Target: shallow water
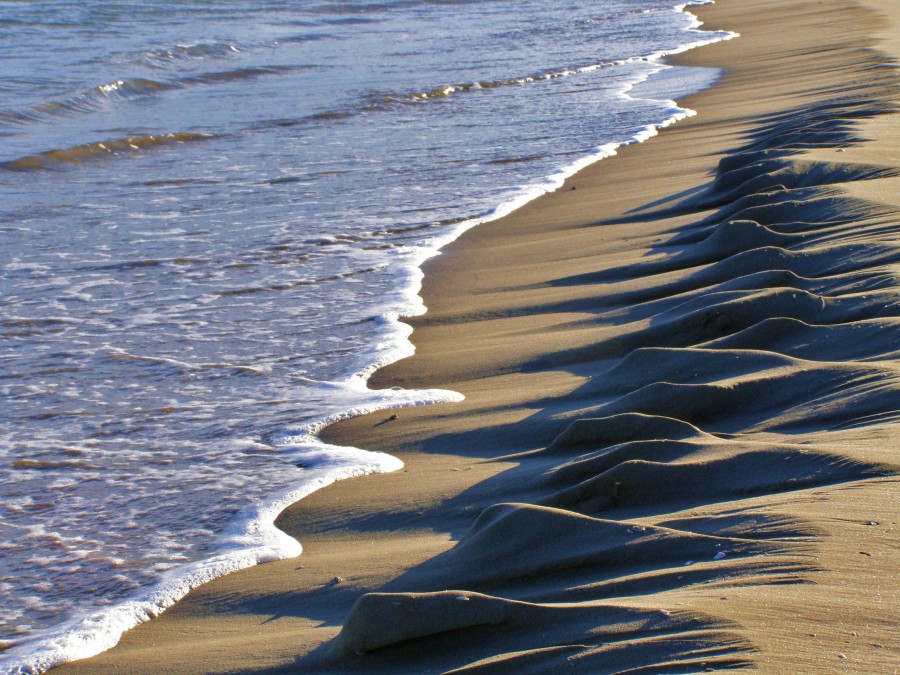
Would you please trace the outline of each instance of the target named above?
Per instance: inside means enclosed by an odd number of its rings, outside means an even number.
[[[0,658],[2,668],[39,668],[109,648],[124,630],[167,606],[197,582],[260,561],[299,553],[299,545],[270,526],[282,507],[334,478],[399,468],[390,456],[322,445],[311,436],[324,421],[379,407],[455,399],[453,392],[367,391],[364,380],[374,367],[410,353],[406,328],[395,317],[420,313],[418,264],[469,225],[492,218],[558,185],[562,176],[686,113],[664,99],[709,85],[717,73],[694,69],[628,90],[659,69],[658,55],[725,36],[692,31],[692,18],[662,0],[589,2],[370,0],[302,3],[187,0],[175,3],[0,1],[0,31],[6,49],[0,64],[0,393],[0,566],[0,641],[17,644]]]

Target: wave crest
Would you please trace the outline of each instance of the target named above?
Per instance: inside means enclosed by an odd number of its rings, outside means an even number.
[[[30,171],[55,170],[71,167],[96,160],[140,154],[149,149],[211,139],[213,135],[198,133],[183,133],[149,134],[110,140],[60,149],[52,150],[1,163],[0,168],[9,171],[25,172]]]

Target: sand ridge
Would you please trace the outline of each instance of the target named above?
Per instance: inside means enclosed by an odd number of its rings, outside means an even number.
[[[900,316],[900,202],[895,191],[900,155],[867,138],[863,130],[900,125],[897,67],[873,41],[886,19],[858,5],[830,0],[723,0],[695,11],[712,27],[738,31],[741,39],[682,54],[678,61],[726,66],[724,82],[687,102],[699,115],[574,177],[565,188],[488,227],[472,230],[427,267],[423,293],[429,313],[412,321],[417,355],[376,373],[372,386],[440,386],[464,392],[462,404],[384,413],[351,420],[328,429],[329,439],[391,452],[408,462],[406,472],[338,483],[286,510],[278,524],[305,544],[303,557],[228,576],[198,590],[164,616],[127,634],[118,649],[60,669],[93,672],[554,672],[563,668],[595,673],[688,672],[753,668],[767,672],[895,672],[899,668],[897,518]]]
[[[853,100],[831,102],[780,115],[775,133],[768,123],[754,130],[753,141],[723,159],[709,189],[689,201],[699,213],[714,204],[720,213],[677,230],[649,261],[612,267],[579,283],[613,283],[624,277],[640,278],[649,297],[616,313],[616,336],[541,360],[544,368],[620,359],[565,397],[570,408],[541,421],[545,428],[564,426],[546,449],[523,453],[516,482],[532,503],[499,503],[485,509],[454,548],[355,603],[336,641],[298,663],[314,670],[390,670],[397,662],[432,672],[546,672],[564,667],[589,672],[652,672],[731,669],[752,665],[757,647],[721,616],[632,607],[627,600],[650,595],[663,606],[667,592],[706,586],[722,590],[741,585],[779,586],[812,582],[819,567],[814,558],[817,533],[812,524],[753,509],[732,512],[750,496],[771,498],[812,488],[896,477],[898,466],[888,447],[859,458],[848,441],[828,444],[830,434],[843,430],[884,426],[892,434],[900,414],[900,382],[893,356],[900,341],[893,318],[900,314],[893,263],[900,248],[899,210],[815,191],[821,187],[894,176],[893,167],[794,160],[805,147],[842,147],[850,119],[894,112],[884,101],[864,106]],[[883,340],[818,340],[814,354],[807,350],[810,331],[870,329],[874,320]],[[858,246],[883,248],[878,255],[848,257],[842,249],[848,240]],[[682,271],[681,283],[654,286],[653,279]],[[713,505],[713,514],[684,517],[684,511]],[[759,145],[779,153],[777,161],[759,157]],[[794,116],[810,124],[808,135],[792,124]],[[855,344],[857,360],[847,358],[844,341]],[[734,202],[751,200],[754,206],[735,210]],[[604,323],[603,312],[581,323]],[[745,333],[751,334],[752,348],[743,347]]]

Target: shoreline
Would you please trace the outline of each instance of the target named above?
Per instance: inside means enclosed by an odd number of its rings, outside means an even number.
[[[597,227],[598,213],[611,219],[659,199],[697,189],[710,166],[709,155],[724,154],[740,132],[752,128],[750,116],[792,107],[802,98],[789,89],[800,76],[777,73],[787,83],[741,110],[737,121],[728,109],[728,80],[742,74],[738,63],[721,84],[679,103],[700,113],[665,132],[665,148],[654,142],[624,147],[614,162],[601,162],[569,179],[578,192],[564,189],[543,197],[491,226],[470,231],[427,266],[423,293],[430,312],[412,321],[418,355],[380,371],[371,379],[374,386],[437,387],[455,389],[454,383],[464,383],[467,403],[398,411],[400,418],[382,427],[384,412],[340,423],[327,432],[328,439],[374,449],[404,448],[400,456],[410,468],[404,473],[342,482],[291,506],[279,519],[279,525],[302,541],[306,552],[301,558],[263,565],[204,586],[161,618],[128,634],[120,646],[92,660],[68,664],[71,669],[105,668],[125,672],[176,664],[179,671],[204,670],[214,661],[216,669],[251,669],[293,664],[293,657],[336,635],[353,600],[452,546],[472,524],[475,513],[497,501],[495,494],[514,495],[519,502],[535,496],[510,485],[523,461],[521,454],[550,444],[571,419],[571,392],[615,362],[615,356],[588,363],[576,353],[596,341],[596,288],[574,282],[580,276],[596,274],[597,264],[633,254],[636,237],[658,247],[670,231],[696,222],[695,212]],[[729,13],[741,13],[725,0],[718,7],[695,7],[710,28],[710,14],[728,30]],[[717,64],[710,52],[723,46],[719,43],[680,55],[678,62]],[[687,140],[706,144],[682,161],[678,154]],[[622,294],[646,292],[637,281],[621,281]],[[261,615],[277,616],[282,627],[267,629]],[[459,270],[460,255],[477,256],[482,258]],[[599,243],[583,236],[591,227],[601,230]],[[500,289],[512,271],[516,289]],[[644,176],[650,171],[663,174],[661,184]],[[548,236],[560,249],[546,256]],[[573,281],[555,286],[547,282],[564,276]],[[493,477],[490,495],[478,485]],[[838,67],[841,54],[821,69]],[[666,168],[655,155],[680,166]],[[189,636],[181,633],[195,624],[200,626]],[[838,89],[840,81],[818,85]],[[371,549],[360,551],[361,538]],[[644,180],[632,187],[636,175]],[[809,3],[793,2],[792,9]]]
[[[228,550],[186,565],[180,572],[157,586],[145,589],[138,595],[115,603],[110,611],[95,613],[72,621],[83,628],[64,633],[66,643],[98,643],[114,645],[122,633],[109,640],[103,627],[95,632],[94,626],[108,624],[127,627],[123,633],[150,619],[140,617],[157,617],[194,589],[212,579],[270,561],[295,558],[302,543],[285,536],[274,527],[275,513],[283,509],[285,503],[294,504],[307,495],[338,481],[396,471],[396,463],[389,454],[356,452],[356,448],[345,448],[359,464],[355,466],[338,465],[309,479],[306,483],[284,490],[274,498],[252,509],[244,528],[233,527],[226,538],[251,540],[255,543],[233,551]],[[647,99],[670,105],[668,117],[657,123],[632,129],[632,135],[623,140],[599,146],[543,179],[543,184],[533,184],[516,197],[497,206],[484,215],[463,220],[450,234],[445,234],[416,258],[415,273],[428,260],[440,255],[443,249],[472,228],[485,225],[505,217],[532,201],[561,188],[565,182],[595,163],[614,156],[622,148],[644,142],[665,128],[695,114],[692,110],[679,106],[675,100],[650,96],[631,97],[633,90],[643,86],[669,67],[665,59],[708,44],[733,39],[737,35],[708,36],[690,9],[697,5],[687,3],[673,7],[672,12],[687,14],[693,21],[685,34],[699,38],[670,51],[662,51],[626,58],[622,62],[648,62],[658,69],[626,85],[620,95],[627,98]],[[407,402],[402,395],[391,405],[381,404],[365,413],[354,412],[350,417],[338,415],[304,424],[298,436],[304,442],[331,448],[318,439],[317,430],[361,414],[376,415],[388,410],[434,405],[434,401],[456,403],[456,393],[439,390],[407,390]],[[351,382],[361,381],[377,370],[412,355],[412,350],[401,350],[402,355],[391,354],[386,365],[374,364],[356,371],[347,379]],[[411,312],[389,320],[405,327],[405,321],[419,315]],[[405,289],[410,309],[420,302],[418,294]],[[577,71],[593,71],[605,65],[585,66]],[[50,662],[56,657],[51,654],[37,661]],[[269,531],[268,539],[258,533]],[[398,342],[392,337],[386,342]]]

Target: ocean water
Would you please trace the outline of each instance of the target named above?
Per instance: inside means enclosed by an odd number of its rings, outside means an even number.
[[[426,311],[417,295],[420,263],[471,225],[490,227],[490,220],[559,185],[566,175],[689,114],[668,99],[709,86],[719,74],[713,69],[665,69],[659,57],[731,35],[701,31],[694,17],[669,0],[352,0],[293,3],[271,0],[149,0],[145,3],[90,0],[0,0],[0,512],[0,671],[32,672],[111,648],[123,631],[163,610],[204,580],[260,562],[299,554],[302,546],[271,525],[281,508],[338,478],[401,468],[392,456],[321,444],[314,435],[327,421],[380,408],[460,399],[453,391],[369,391],[365,381],[374,368],[412,353],[407,328],[396,319]]]

